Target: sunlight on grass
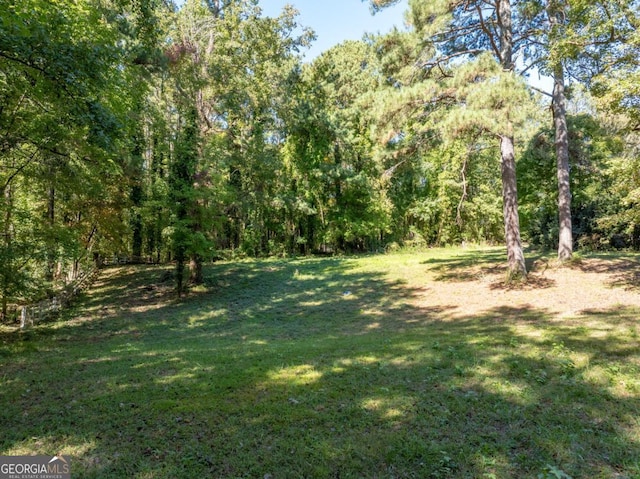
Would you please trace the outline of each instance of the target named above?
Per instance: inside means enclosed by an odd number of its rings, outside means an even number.
[[[48,451],[48,455],[60,454],[66,456],[70,456],[74,458],[85,457],[97,452],[98,447],[95,441],[78,441],[71,437],[64,437],[65,446],[60,447],[60,438],[48,436],[41,436],[39,437],[34,437],[17,444],[11,448],[2,451],[2,455],[10,456],[33,455],[33,450]]]
[[[509,380],[485,379],[481,384],[483,389],[501,397],[514,405],[521,406],[532,406],[536,404],[539,399],[537,395],[532,392],[529,381],[525,380]]]
[[[381,364],[382,359],[380,357],[369,355],[364,355],[351,358],[346,358],[338,360],[336,363],[339,367],[348,368],[364,366],[369,366],[373,365],[377,366]]]
[[[0,454],[37,454],[58,451],[71,455],[74,476],[92,479],[132,477],[176,478],[207,477],[340,477],[511,478],[535,479],[558,469],[576,478],[604,479],[640,477],[640,350],[638,322],[640,303],[629,292],[622,307],[581,308],[576,301],[589,295],[605,302],[610,295],[611,278],[592,274],[587,259],[575,270],[559,270],[581,294],[569,299],[550,278],[528,287],[507,289],[490,278],[502,276],[503,255],[500,248],[416,251],[351,258],[309,258],[214,263],[205,270],[206,286],[178,301],[163,290],[160,267],[124,267],[105,270],[95,289],[88,291],[72,313],[22,334],[2,333],[0,347]]]
[[[591,384],[597,387],[604,388],[608,388],[612,379],[610,370],[606,367],[599,365],[594,365],[587,368],[583,373],[583,378]]]
[[[370,412],[374,412],[384,419],[395,420],[407,416],[413,408],[413,404],[416,400],[406,397],[400,396],[398,397],[381,397],[365,399],[362,401],[361,406],[366,410]]]
[[[322,373],[318,371],[311,365],[306,364],[302,365],[281,368],[281,369],[268,373],[268,378],[271,382],[294,386],[305,386],[318,381],[323,377]]]
[[[138,346],[131,343],[125,343],[120,347],[113,350],[113,353],[121,353],[119,354],[128,353],[135,353],[139,352],[142,345]]]
[[[309,307],[316,307],[321,306],[326,302],[323,300],[317,300],[315,301],[301,301],[297,304],[302,308]]]
[[[303,282],[306,281],[327,280],[327,276],[321,276],[314,274],[309,274],[301,273],[300,274],[299,269],[296,269],[293,274],[293,279]]]
[[[201,314],[189,316],[187,320],[187,324],[192,328],[201,327],[205,326],[209,321],[220,318],[225,318],[228,314],[228,308],[221,308],[219,309],[214,309],[204,312]]]

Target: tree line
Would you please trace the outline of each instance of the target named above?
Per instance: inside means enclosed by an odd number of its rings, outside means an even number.
[[[42,297],[78,274],[82,266],[113,254],[174,263],[178,295],[189,282],[202,282],[202,264],[220,257],[378,251],[409,245],[440,245],[476,242],[505,243],[511,276],[526,275],[522,242],[558,250],[559,260],[569,260],[575,247],[594,249],[640,247],[638,152],[639,45],[637,1],[531,0],[409,0],[407,27],[341,44],[308,62],[303,56],[315,33],[297,24],[297,10],[286,6],[276,18],[264,16],[257,0],[187,0],[179,6],[168,0],[78,0],[74,2],[0,0],[0,288],[3,318],[10,304]],[[533,86],[537,74],[548,79],[549,91]],[[374,12],[396,1],[370,0]]]

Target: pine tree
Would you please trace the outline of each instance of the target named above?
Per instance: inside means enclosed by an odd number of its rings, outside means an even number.
[[[428,72],[441,72],[447,75],[447,69],[463,60],[475,58],[484,53],[490,53],[508,75],[515,75],[514,50],[514,30],[511,0],[462,0],[454,3],[444,0],[429,1],[425,0],[410,0],[410,10],[408,18],[415,29],[424,39],[425,54],[421,55],[420,68]],[[504,227],[509,277],[527,276],[519,225],[514,136],[515,134],[509,111],[505,111],[503,127],[496,135],[499,140],[501,164]],[[374,9],[379,9],[396,2],[392,0],[371,0]]]

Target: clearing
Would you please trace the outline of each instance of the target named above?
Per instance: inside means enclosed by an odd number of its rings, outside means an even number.
[[[205,269],[207,283],[176,302],[169,285],[159,280],[168,267],[123,267],[106,269],[93,287],[59,320],[22,332],[0,331],[0,455],[62,454],[71,456],[73,477],[92,478],[411,478],[639,478],[640,470],[640,271],[637,254],[593,255],[558,269],[546,256],[530,254],[531,279],[526,285],[505,286],[502,248],[476,249],[444,249],[355,257],[248,261],[216,264]]]

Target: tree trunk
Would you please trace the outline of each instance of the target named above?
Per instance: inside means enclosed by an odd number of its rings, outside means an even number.
[[[512,136],[503,136],[501,139],[501,164],[503,199],[503,210],[508,263],[508,279],[514,279],[526,276],[527,272],[521,242],[518,211],[516,172],[514,141]]]
[[[143,223],[140,208],[143,203],[144,191],[142,183],[143,171],[143,157],[144,145],[143,140],[144,136],[142,132],[138,132],[134,137],[134,143],[132,151],[132,180],[133,182],[130,193],[130,198],[132,206],[132,217],[131,221],[132,235],[132,260],[135,264],[141,262],[143,247]]]
[[[55,273],[57,262],[57,257],[55,245],[50,243],[47,249],[47,264],[46,279],[49,281],[53,281],[55,277]],[[55,188],[51,186],[48,193],[47,212],[48,226],[49,224],[50,230],[49,235],[52,235],[55,224],[55,199],[56,193]],[[47,241],[51,243],[51,238]]]
[[[527,273],[521,240],[518,210],[517,185],[514,141],[510,123],[506,128],[509,133],[501,135],[501,166],[503,201],[503,211],[508,264],[508,280],[526,277]],[[500,0],[498,5],[499,19],[498,18],[500,37],[500,63],[504,70],[512,72],[514,68],[513,53],[513,33],[511,0]]]
[[[558,197],[559,236],[558,251],[558,261],[563,262],[568,260],[572,257],[573,249],[573,243],[571,209],[570,173],[569,164],[569,148],[568,129],[566,115],[566,106],[564,73],[562,63],[558,62],[554,69],[554,86],[552,100],[552,107],[555,131],[555,142],[557,163]],[[558,25],[560,21],[557,15],[552,15],[552,24]]]
[[[2,292],[0,318],[1,321],[6,321],[8,312],[8,302],[10,294],[11,284],[11,276],[13,272],[12,259],[13,254],[12,249],[12,241],[13,237],[12,226],[12,213],[13,201],[11,184],[7,184],[3,193],[6,211],[5,212],[3,230],[3,246],[5,258],[4,257],[2,272]]]
[[[181,297],[185,289],[185,275],[186,263],[189,258],[188,245],[193,236],[192,224],[189,218],[189,213],[193,200],[194,179],[197,157],[198,132],[197,127],[197,112],[193,106],[189,106],[186,112],[183,125],[175,149],[175,156],[171,164],[170,183],[170,198],[173,204],[175,216],[173,223],[174,228],[173,243],[173,251],[176,264],[176,286],[178,297]]]
[[[78,279],[80,275],[80,261],[77,257],[73,262],[71,276],[71,280],[74,281]]]
[[[514,67],[513,58],[513,27],[511,1],[509,0],[499,0],[498,5],[498,22],[499,28],[500,52],[500,65],[507,71],[512,71]]]
[[[195,254],[191,257],[189,266],[190,268],[190,283],[195,285],[199,285],[204,283],[203,270],[203,263],[202,258],[199,254]]]
[[[133,214],[132,223],[132,262],[138,263],[142,262],[143,238],[143,231],[142,218],[140,214],[136,210]]]
[[[181,244],[177,244],[174,251],[176,266],[175,272],[176,278],[176,290],[178,298],[181,298],[184,291],[184,284],[185,262],[185,247]]]

